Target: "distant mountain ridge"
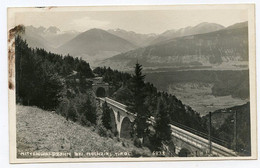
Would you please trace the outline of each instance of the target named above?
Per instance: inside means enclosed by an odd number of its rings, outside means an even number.
[[[59,46],[75,37],[79,32],[73,31],[68,31],[64,32],[60,31],[60,29],[54,26],[49,26],[51,27],[47,28],[41,26],[37,28],[38,27],[30,26],[26,26],[25,28],[25,32],[22,36],[27,42],[29,46],[35,48],[35,47],[42,48],[46,49],[46,50],[54,52],[55,51],[54,49]]]
[[[42,35],[43,31],[44,33],[45,28],[42,27],[36,28],[32,26],[27,26],[29,27],[25,27],[25,31],[24,34],[21,35],[23,39],[25,39],[30,47],[35,48],[43,48],[49,51],[53,51],[53,48],[49,43]]]
[[[120,69],[128,67],[134,64],[138,60],[142,65],[146,67],[171,66],[209,66],[214,65],[227,64],[227,66],[231,66],[232,62],[238,63],[241,62],[248,62],[248,28],[245,23],[241,23],[236,25],[234,29],[231,26],[227,28],[212,32],[201,34],[192,35],[181,37],[174,38],[167,40],[161,42],[124,53],[115,56],[105,60],[100,63],[111,67]]]
[[[239,28],[248,27],[248,21],[244,21],[246,22],[242,22],[231,25],[226,28],[227,29],[235,29]]]
[[[190,35],[206,33],[216,31],[225,28],[225,27],[219,24],[213,23],[203,22],[199,24],[198,25],[185,27],[186,28],[174,29],[168,30],[160,34],[156,34],[152,33],[148,34],[144,34],[136,33],[132,31],[128,31],[120,29],[109,29],[108,32],[125,39],[129,41],[138,46],[142,47],[158,43],[167,40],[177,37],[180,37]]]
[[[127,40],[132,43],[135,44],[135,45],[140,47],[148,45],[150,42],[157,38],[158,35],[153,33],[148,34],[144,34],[136,33],[132,31],[128,31],[121,29],[108,29],[110,30],[106,30],[110,33],[120,37]]]
[[[190,26],[176,30],[175,29],[171,30],[168,30],[161,34],[154,40],[149,44],[153,45],[151,44],[156,44],[163,41],[178,37],[186,36],[191,35],[206,33],[220,30],[225,28],[225,27],[219,24],[213,23],[203,22],[195,26]]]
[[[195,26],[191,26],[175,30],[169,30],[159,35],[157,34],[142,34],[120,29],[110,29],[106,31],[99,29],[92,29],[81,33],[76,31],[71,31],[63,32],[58,28],[54,26],[51,26],[47,28],[41,27],[26,26],[23,37],[27,42],[30,47],[34,47],[43,48],[49,51],[60,54],[69,54],[76,57],[81,57],[91,63],[91,64],[112,66],[116,68],[121,66],[124,67],[137,59],[143,62],[144,66],[157,66],[192,65],[204,65],[209,66],[213,64],[220,64],[231,59],[232,61],[246,60],[247,47],[244,46],[247,44],[246,36],[240,36],[246,33],[246,29],[242,34],[243,29],[247,26],[247,22],[239,23],[230,26],[224,29],[224,26],[214,23],[203,22]],[[224,34],[219,30],[224,30],[224,32],[230,31],[225,39]],[[240,29],[240,33],[232,33],[232,29]],[[227,46],[222,45],[221,39],[227,41]],[[208,37],[212,36],[210,40],[206,37],[201,34],[207,34]],[[231,45],[236,46],[235,48],[226,48]],[[231,58],[230,53],[237,55]],[[233,36],[229,41],[228,36]],[[124,54],[127,59],[123,60]],[[219,31],[218,35],[213,33]],[[105,59],[112,57],[111,59],[105,60]],[[242,48],[237,47],[239,44]],[[218,48],[220,44],[222,48]]]

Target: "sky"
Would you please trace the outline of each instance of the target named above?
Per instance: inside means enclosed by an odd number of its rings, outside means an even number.
[[[137,10],[131,11],[127,10],[121,11],[65,11],[51,11],[39,12],[35,11],[29,12],[21,12],[16,14],[15,19],[17,24],[22,24],[26,26],[32,25],[36,27],[42,26],[45,27],[54,26],[58,27],[61,31],[65,31],[74,30],[81,32],[86,31],[92,28],[98,28],[106,30],[111,29],[115,29],[120,28],[129,31],[133,31],[137,33],[145,33],[143,34],[154,33],[158,34],[167,30],[183,28],[189,26],[194,26],[202,22],[218,23],[226,27],[235,23],[247,21],[247,11],[240,9],[215,9],[211,10],[204,8],[206,9],[187,10],[189,9],[175,10]]]

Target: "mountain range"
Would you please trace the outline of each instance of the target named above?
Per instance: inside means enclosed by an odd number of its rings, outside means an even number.
[[[76,31],[67,31],[63,32],[58,28],[54,26],[50,26],[49,28],[42,27],[42,26],[37,28],[33,26],[26,26],[25,29],[25,33],[23,34],[23,38],[26,39],[27,42],[29,46],[35,48],[35,47],[42,48],[43,48],[49,51],[55,51],[54,49],[58,47],[64,43],[70,40],[80,33]]]
[[[144,67],[154,67],[177,66],[214,66],[218,65],[233,66],[237,66],[241,63],[243,67],[248,60],[248,30],[247,23],[243,22],[220,30],[202,34],[191,35],[173,38],[171,39],[162,41],[155,44],[140,48],[120,54],[105,60],[99,64],[104,65],[123,70],[127,67],[132,67],[132,65],[136,63],[137,59]]]
[[[190,26],[183,28],[175,30],[176,29],[168,30],[166,31],[161,34],[155,39],[150,43],[150,45],[159,43],[160,42],[174,38],[179,37],[191,35],[198,34],[206,33],[215,31],[220,30],[225,28],[225,27],[219,24],[213,23],[203,22],[199,24],[192,27],[193,26]]]
[[[42,48],[52,52],[65,55],[69,54],[76,57],[81,57],[95,66],[110,66],[119,69],[130,66],[138,60],[141,63],[145,66],[159,66],[192,65],[204,65],[208,66],[214,64],[220,64],[224,62],[235,61],[247,61],[247,22],[239,23],[233,25],[226,28],[220,24],[203,22],[195,26],[191,26],[179,29],[168,30],[160,34],[142,34],[130,31],[119,29],[110,29],[106,31],[101,29],[93,29],[82,32],[71,31],[63,32],[58,28],[54,26],[48,28],[40,27],[26,26],[23,37],[27,42],[30,47],[35,47]]]
[[[47,40],[43,35],[46,29],[47,28],[42,27],[36,28],[32,26],[27,26],[26,28],[25,26],[25,31],[23,35],[22,33],[22,38],[25,39],[29,46],[33,48],[44,48],[44,49],[49,51],[53,51],[53,46],[51,46],[49,41],[47,41]]]

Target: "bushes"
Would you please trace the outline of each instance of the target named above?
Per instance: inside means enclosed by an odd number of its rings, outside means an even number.
[[[140,139],[136,137],[134,140],[134,145],[139,148],[143,147],[142,146],[142,143]]]
[[[113,136],[113,132],[112,134],[111,130],[106,129],[103,125],[97,125],[97,130],[99,135],[103,137],[107,137],[112,138]]]
[[[67,121],[69,119],[75,122],[76,121],[83,125],[89,126],[96,123],[97,118],[96,109],[94,102],[91,98],[91,96],[87,94],[81,94],[82,93],[79,94],[73,98],[67,99],[69,98],[64,98],[56,110],[58,114],[60,114],[65,117],[66,117]]]

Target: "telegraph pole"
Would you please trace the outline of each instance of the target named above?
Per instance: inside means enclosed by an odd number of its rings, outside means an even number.
[[[211,133],[211,123],[212,125],[211,120],[211,112],[209,112],[209,124],[208,128],[209,132],[208,130],[209,134],[208,133],[209,146],[209,154],[212,154],[212,146]]]
[[[237,111],[235,111],[234,116],[234,150],[237,151]]]

